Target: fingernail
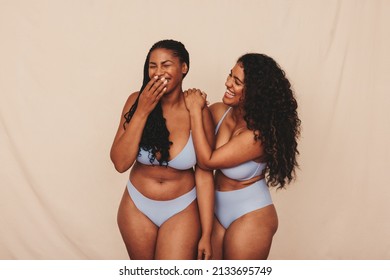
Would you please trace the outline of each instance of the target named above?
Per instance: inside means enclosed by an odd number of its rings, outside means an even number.
[[[167,84],[168,81],[166,80],[164,80],[163,84]]]
[[[153,79],[156,79],[157,81],[158,77],[157,75],[153,77],[155,78]]]
[[[162,76],[161,81],[164,81],[165,79],[165,77],[163,77]]]

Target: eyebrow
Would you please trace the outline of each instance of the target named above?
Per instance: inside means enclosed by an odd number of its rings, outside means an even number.
[[[166,60],[160,63],[163,64],[168,63],[168,62],[172,63],[174,62],[170,60]],[[156,64],[158,63],[153,62],[149,62],[149,64],[157,65]]]

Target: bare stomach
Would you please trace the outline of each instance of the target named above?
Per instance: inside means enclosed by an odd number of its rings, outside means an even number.
[[[264,175],[260,175],[248,180],[242,181],[238,181],[230,178],[226,176],[219,170],[217,170],[215,174],[215,189],[218,191],[232,191],[244,188],[262,179],[264,179]]]
[[[178,197],[190,191],[195,185],[194,169],[182,170],[177,170],[169,167],[144,165],[140,163],[136,162],[133,167],[130,173],[130,182],[134,185],[137,190],[147,197],[154,200],[170,200]]]

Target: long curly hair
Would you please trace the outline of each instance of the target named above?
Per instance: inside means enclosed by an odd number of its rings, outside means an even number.
[[[149,115],[143,131],[139,147],[149,152],[149,158],[151,165],[155,161],[157,152],[161,156],[158,160],[161,167],[163,165],[168,166],[169,156],[169,150],[172,143],[169,139],[170,132],[168,131],[165,118],[163,116],[161,101],[159,101],[156,106]],[[173,56],[178,57],[181,63],[186,63],[189,70],[190,63],[189,54],[185,47],[181,42],[169,39],[159,41],[151,47],[148,53],[144,64],[143,83],[138,96],[128,112],[124,116],[125,120],[124,129],[126,129],[126,124],[130,122],[137,108],[139,98],[148,82],[150,81],[149,72],[149,61],[151,52],[157,49],[166,49],[172,52]],[[188,70],[183,76],[183,79],[188,72]]]
[[[273,59],[263,54],[249,53],[240,57],[237,62],[243,67],[244,73],[244,98],[243,102],[244,116],[248,129],[253,130],[255,140],[260,140],[264,147],[265,159],[267,163],[266,172],[266,179],[268,186],[283,188],[295,177],[295,168],[298,167],[297,158],[299,154],[297,147],[297,141],[300,135],[300,126],[301,122],[298,117],[297,108],[297,103],[289,81],[286,77],[285,73]]]

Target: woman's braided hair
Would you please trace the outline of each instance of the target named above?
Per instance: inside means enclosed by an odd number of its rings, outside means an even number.
[[[172,144],[169,140],[170,133],[167,128],[165,119],[163,116],[161,101],[159,101],[153,111],[149,114],[139,145],[139,147],[149,152],[149,159],[152,164],[156,158],[158,152],[160,156],[158,161],[160,165],[168,165],[169,157],[169,149]],[[138,96],[131,108],[124,116],[125,119],[124,128],[126,128],[126,124],[129,123],[137,108],[140,95],[150,80],[149,73],[149,61],[151,52],[157,49],[166,49],[171,51],[174,56],[178,57],[181,63],[186,63],[189,70],[190,63],[189,58],[189,54],[184,45],[180,42],[168,39],[170,40],[162,40],[154,44],[149,51],[146,58],[144,66],[143,83]],[[188,72],[187,73],[183,74],[183,79]]]

